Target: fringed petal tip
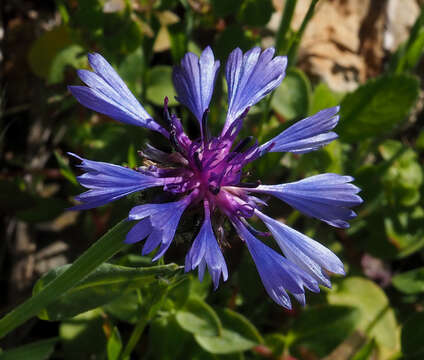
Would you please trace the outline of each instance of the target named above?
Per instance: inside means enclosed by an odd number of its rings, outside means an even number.
[[[80,103],[87,108],[108,116],[124,123],[143,127],[151,130],[160,132],[167,137],[167,132],[157,123],[153,121],[151,116],[146,111],[137,100],[117,73],[109,63],[98,53],[88,54],[89,63],[94,71],[82,69],[77,71],[78,76],[87,86],[68,86],[68,89],[77,100]]]
[[[319,284],[331,288],[331,283],[327,271],[334,274],[343,275],[345,274],[343,263],[335,254],[323,245],[301,233],[278,221],[273,219],[258,211],[254,212],[265,224],[270,231],[285,256],[293,263],[313,277]]]
[[[209,106],[212,96],[215,82],[220,63],[219,61],[215,61],[214,55],[212,49],[208,46],[203,51],[199,58],[194,53],[187,53],[183,58],[179,66],[174,67],[173,74],[173,81],[177,94],[176,99],[190,110],[197,119],[202,128],[202,118],[205,111]]]
[[[285,71],[287,64],[287,58],[282,56],[277,56],[273,58],[275,52],[275,48],[268,48],[261,52],[261,48],[256,47],[243,54],[239,48],[234,49],[229,56],[226,66],[226,78],[228,86],[228,109],[227,118],[222,133],[224,133],[245,109],[254,105],[269,93],[277,88],[281,83],[285,75]]]
[[[232,221],[239,235],[245,242],[258,270],[260,277],[265,288],[270,297],[278,304],[288,309],[291,309],[291,301],[287,292],[293,293],[295,298],[305,304],[304,298],[305,288],[313,292],[319,292],[320,290],[317,282],[313,277],[286,258],[264,244],[250,233],[244,225],[239,220]]]
[[[339,115],[337,115],[340,109],[339,105],[334,107],[322,110],[311,116],[299,121],[282,132],[278,135],[261,146],[261,155],[263,155],[267,152],[289,152],[301,154],[317,150],[338,138],[336,133],[331,131],[337,124],[339,120]],[[272,148],[268,147],[272,144]]]
[[[273,185],[261,185],[249,191],[269,194],[278,198],[305,214],[309,216],[317,218],[333,226],[341,228],[347,228],[350,226],[348,222],[357,216],[355,212],[349,208],[362,204],[363,200],[357,193],[361,190],[357,187],[349,182],[354,180],[352,177],[329,173],[314,176],[295,182],[285,184]]]

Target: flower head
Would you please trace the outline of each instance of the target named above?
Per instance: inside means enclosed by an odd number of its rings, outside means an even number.
[[[338,107],[329,108],[298,122],[261,146],[251,137],[235,141],[250,108],[278,86],[284,78],[287,61],[286,57],[274,55],[274,49],[254,48],[244,54],[237,48],[229,56],[225,73],[228,86],[228,112],[222,132],[217,136],[212,136],[208,129],[208,110],[220,64],[215,58],[211,48],[207,47],[199,57],[191,53],[186,54],[173,75],[178,101],[187,107],[199,122],[200,138],[190,139],[185,132],[179,118],[168,110],[168,99],[164,100],[164,126],[154,120],[138,102],[114,70],[100,54],[89,54],[89,61],[94,71],[79,70],[78,75],[87,86],[69,86],[70,90],[79,102],[87,107],[125,123],[141,126],[159,132],[168,139],[173,149],[172,153],[164,152],[149,145],[140,153],[150,164],[134,169],[78,158],[85,173],[78,178],[79,182],[90,190],[76,197],[81,203],[73,209],[87,209],[103,205],[131,193],[154,187],[161,187],[164,193],[169,195],[170,201],[136,206],[129,213],[128,219],[138,221],[127,235],[126,242],[131,244],[145,239],[142,253],[147,254],[157,249],[153,260],[161,258],[172,242],[180,220],[187,208],[202,208],[203,222],[185,259],[185,271],[197,269],[201,280],[207,267],[217,289],[220,279],[227,281],[228,271],[222,251],[225,237],[223,223],[213,222],[213,215],[218,212],[227,217],[250,252],[266,290],[275,302],[287,308],[292,308],[288,291],[301,303],[305,303],[305,288],[315,292],[319,292],[319,284],[330,287],[329,273],[344,274],[343,265],[336,255],[319,243],[262,213],[261,209],[265,203],[255,195],[268,194],[277,197],[305,214],[319,219],[333,226],[345,228],[349,226],[348,221],[357,215],[349,208],[363,202],[358,195],[359,189],[351,184],[352,177],[332,174],[314,176],[292,183],[273,185],[262,185],[260,181],[249,183],[243,181],[243,169],[245,165],[270,152],[304,153],[315,150],[338,138],[332,130],[338,122]],[[285,256],[270,248],[256,237],[272,235]],[[254,215],[263,221],[271,233],[263,233],[253,228],[248,221]]]

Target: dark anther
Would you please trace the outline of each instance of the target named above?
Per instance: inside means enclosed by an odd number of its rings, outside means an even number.
[[[199,153],[198,152],[194,152],[193,156],[195,164],[199,171],[200,170],[201,172],[202,168],[202,164],[199,157]]]
[[[213,195],[217,195],[220,191],[220,187],[218,186],[209,185],[209,190]]]
[[[168,97],[165,97],[164,100],[164,109],[163,111],[164,115],[164,119],[167,125],[170,126],[172,123],[171,117],[168,110]]]
[[[209,109],[206,109],[203,114],[202,119],[202,123],[203,141],[205,145],[209,140],[210,136],[209,131],[207,124]]]
[[[171,130],[170,133],[170,141],[173,148],[179,153],[184,156],[185,156],[185,152],[183,148],[181,146],[176,135],[176,134],[175,130]]]
[[[238,152],[238,153],[242,152],[247,145],[252,141],[253,137],[251,136],[249,136],[241,141],[236,147],[233,151],[234,152]]]
[[[244,183],[242,182],[238,184],[234,185],[231,185],[235,187],[250,188],[255,188],[262,184],[260,180],[255,181],[257,182],[247,182]]]

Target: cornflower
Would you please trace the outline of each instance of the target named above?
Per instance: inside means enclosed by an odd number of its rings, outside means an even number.
[[[81,161],[80,166],[85,173],[78,177],[79,184],[89,189],[75,198],[82,204],[74,206],[75,210],[89,209],[103,205],[132,193],[160,186],[171,201],[137,205],[130,210],[128,218],[137,222],[126,235],[125,243],[132,244],[145,239],[142,254],[148,254],[157,249],[152,261],[162,257],[170,246],[183,213],[189,208],[199,207],[204,213],[203,222],[185,258],[185,272],[198,268],[199,280],[203,279],[205,268],[209,271],[216,290],[221,278],[226,281],[228,277],[227,265],[221,250],[224,244],[225,232],[222,222],[214,222],[216,213],[225,215],[249,250],[267,292],[276,303],[290,309],[289,291],[300,304],[305,305],[305,288],[319,293],[319,284],[331,288],[330,273],[345,275],[343,264],[335,254],[316,241],[263,213],[262,209],[267,203],[256,195],[272,195],[305,214],[340,228],[349,228],[348,221],[357,215],[350,208],[361,203],[362,199],[356,194],[361,190],[351,183],[352,177],[329,173],[314,176],[295,182],[273,185],[243,182],[243,167],[270,152],[306,153],[320,148],[338,137],[332,130],[337,124],[339,107],[328,108],[296,123],[261,146],[249,136],[235,144],[235,140],[251,107],[280,85],[285,75],[287,57],[275,56],[273,47],[262,51],[257,46],[243,54],[238,48],[231,52],[226,65],[225,74],[228,87],[228,109],[225,123],[219,136],[211,135],[208,128],[208,110],[220,64],[215,58],[211,48],[207,47],[198,58],[194,53],[187,53],[173,72],[173,80],[179,102],[188,108],[197,120],[200,130],[200,137],[193,140],[186,135],[179,118],[168,110],[168,98],[164,99],[164,117],[162,125],[153,119],[136,99],[116,72],[100,54],[89,54],[88,59],[93,71],[79,70],[78,75],[86,86],[69,86],[69,90],[81,104],[88,108],[125,123],[143,127],[158,132],[168,139],[173,150],[170,154],[148,144],[140,154],[150,164],[135,169],[87,159],[71,154]],[[274,237],[284,256],[266,245],[257,237]],[[256,229],[247,221],[254,216],[260,219],[270,231],[263,232]]]

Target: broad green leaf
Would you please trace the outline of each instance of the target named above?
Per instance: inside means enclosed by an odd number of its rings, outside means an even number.
[[[149,335],[150,348],[152,349],[153,358],[160,360],[174,360],[178,358],[181,353],[185,353],[185,358],[189,358],[185,351],[187,344],[191,339],[191,335],[182,329],[178,324],[174,316],[162,316],[153,320],[150,326]]]
[[[424,267],[421,267],[410,271],[404,272],[394,276],[392,279],[392,283],[396,289],[406,294],[415,294],[419,293],[424,292]]]
[[[97,359],[105,358],[106,352],[107,340],[103,328],[105,320],[101,311],[102,310],[96,309],[81,314],[73,318],[62,321],[59,327],[59,333],[64,351],[64,358],[67,360],[73,360],[88,359],[92,358]]]
[[[145,84],[142,84],[142,79],[145,66],[145,59],[142,47],[138,47],[136,51],[133,52],[126,56],[119,66],[118,72],[121,77],[136,97],[138,98],[142,92],[142,88]]]
[[[374,337],[378,345],[385,348],[392,353],[399,349],[399,335],[395,315],[383,290],[370,280],[358,277],[350,277],[341,281],[335,286],[334,290],[328,293],[328,300],[330,304],[350,306],[357,307],[360,311],[358,329],[367,333],[370,337]]]
[[[414,314],[407,320],[403,326],[401,336],[401,343],[402,353],[405,355],[407,359],[413,359],[418,360],[424,358],[424,341],[423,343],[424,335],[424,312],[420,312]]]
[[[164,100],[166,96],[168,97],[170,106],[178,104],[175,98],[176,94],[173,86],[172,79],[172,68],[169,66],[159,65],[152,68],[148,74],[149,78],[149,85],[147,89],[146,96],[148,100],[154,104],[159,106],[163,106]]]
[[[46,360],[50,358],[54,350],[55,346],[59,339],[60,338],[52,338],[48,339],[39,341],[8,350],[6,350],[3,352],[0,351],[0,360]]]
[[[131,324],[136,324],[140,316],[141,294],[137,293],[138,289],[133,291],[125,294],[110,302],[102,307],[105,312],[118,319],[122,321],[127,322]]]
[[[86,50],[79,45],[75,44],[72,44],[59,51],[58,52],[53,59],[49,71],[47,79],[48,84],[54,84],[62,82],[64,79],[64,72],[67,66],[71,66],[75,69],[83,68],[87,66]]]
[[[72,317],[78,314],[103,305],[115,300],[124,294],[133,290],[154,282],[159,277],[168,277],[173,275],[177,272],[179,268],[176,264],[172,264],[147,268],[133,268],[104,263],[84,279],[71,289],[64,293],[38,315],[40,318],[46,320],[58,320]],[[50,271],[38,280],[34,288],[34,296],[41,292],[53,281],[69,269],[70,265],[65,265]]]
[[[355,330],[360,318],[360,312],[356,307],[337,305],[326,305],[312,308],[302,312],[299,317],[294,323],[290,330],[291,336],[294,340],[294,345],[301,345],[309,349],[320,358],[322,358],[336,348],[341,343]]]
[[[196,335],[203,336],[219,336],[222,332],[222,326],[217,314],[215,312],[207,303],[202,300],[194,298],[190,298],[186,303],[184,307],[176,313],[176,319],[179,325],[185,330]]]
[[[263,339],[254,326],[244,316],[229,309],[225,309],[218,312],[221,321],[223,325],[223,329],[220,336],[207,336],[195,335],[195,338],[198,344],[206,351],[216,354],[228,354],[243,351],[250,349],[259,343],[263,343]]]
[[[66,26],[61,26],[53,28],[53,29],[42,34],[33,44],[28,54],[28,60],[32,71],[38,76],[45,79],[49,78],[52,65],[55,58],[61,50],[73,45],[73,43],[70,31]]]
[[[234,0],[230,1],[226,0],[211,0],[211,4],[212,10],[217,17],[224,17],[234,13],[237,13],[240,9],[241,4],[242,6],[243,0]]]
[[[310,98],[310,82],[302,71],[291,67],[287,72],[287,74],[284,80],[274,93],[272,98],[271,105],[274,110],[285,118],[289,120],[296,118],[302,117],[308,114]]]
[[[325,83],[321,83],[315,87],[312,98],[309,113],[309,115],[313,115],[319,111],[324,109],[336,106],[340,103],[342,96],[341,94],[337,94],[332,91]]]
[[[272,14],[274,10],[271,0],[244,0],[241,7],[238,11],[238,19],[240,23],[252,26],[258,27],[266,25],[270,19]],[[229,1],[230,3],[233,1]]]
[[[391,130],[397,125],[403,122],[417,99],[419,87],[419,83],[416,77],[407,75],[387,75],[374,79],[370,80],[355,91],[347,95],[343,100],[341,104],[340,120],[337,131],[343,141],[353,142],[376,136],[382,136]]]
[[[411,206],[416,204],[420,198],[420,188],[423,181],[423,171],[418,161],[418,157],[414,150],[403,145],[400,141],[388,140],[379,146],[379,150],[384,160],[390,161],[391,165],[381,178],[387,195],[387,199],[394,205]]]
[[[252,47],[254,43],[247,33],[243,27],[238,24],[233,23],[226,27],[224,31],[218,35],[218,36],[215,42],[214,52],[216,48],[216,54],[217,58],[223,60],[227,58],[230,52],[234,50],[234,44],[236,44],[242,51],[246,51]]]
[[[112,330],[108,337],[107,338],[107,352],[108,360],[119,360],[119,357],[122,350],[122,342],[120,334],[117,327],[115,326],[110,330]]]

